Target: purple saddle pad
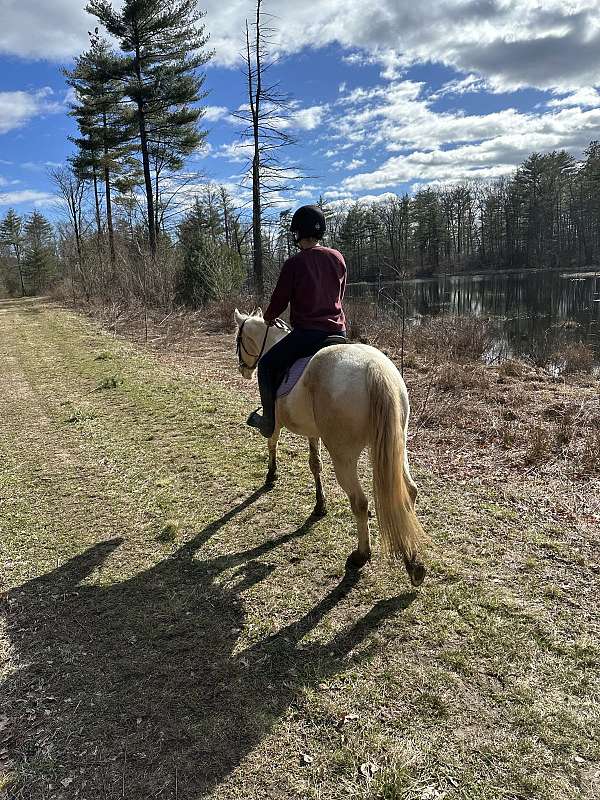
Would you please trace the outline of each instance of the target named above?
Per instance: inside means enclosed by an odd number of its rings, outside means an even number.
[[[297,360],[293,364],[286,375],[277,392],[277,398],[282,397],[290,393],[301,377],[307,365],[311,359],[311,357],[306,357]]]

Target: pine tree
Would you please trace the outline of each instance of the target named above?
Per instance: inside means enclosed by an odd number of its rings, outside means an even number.
[[[101,234],[100,208],[97,183],[100,176],[104,184],[110,260],[114,272],[116,261],[112,204],[112,180],[123,171],[135,130],[123,100],[123,85],[119,77],[123,63],[112,50],[107,42],[97,35],[92,34],[90,49],[75,60],[74,69],[64,71],[68,83],[75,91],[75,101],[72,105],[70,114],[76,119],[80,133],[80,137],[70,137],[79,150],[72,160],[73,167],[80,176],[93,182],[94,190],[97,232],[99,241]]]
[[[206,96],[201,90],[206,77],[196,71],[207,62],[209,55],[203,50],[208,39],[200,22],[204,14],[197,9],[197,0],[125,0],[121,10],[115,10],[109,0],[90,0],[86,9],[99,19],[111,35],[117,38],[125,55],[120,72],[124,94],[134,105],[145,186],[148,234],[151,253],[155,256],[157,245],[157,200],[160,196],[160,179],[163,168],[180,169],[184,159],[200,145],[205,135],[196,128],[203,111],[196,104]],[[152,173],[154,157],[154,183]]]
[[[13,209],[9,209],[4,219],[0,224],[0,242],[11,254],[15,260],[22,296],[26,296],[23,267],[23,249],[24,245],[23,226],[23,222]]]
[[[56,273],[57,262],[56,255],[56,247],[53,226],[39,211],[35,211],[25,220],[24,231],[23,265],[24,275],[34,294],[45,290]]]
[[[179,248],[182,258],[182,268],[178,278],[177,294],[181,301],[193,307],[198,307],[210,299],[223,299],[240,288],[245,278],[245,273],[241,257],[228,243],[226,230],[222,220],[214,204],[215,196],[214,192],[207,192],[204,201],[197,197],[193,206],[186,215],[179,226]]]

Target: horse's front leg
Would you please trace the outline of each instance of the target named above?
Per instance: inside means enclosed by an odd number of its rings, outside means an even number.
[[[269,462],[267,475],[265,481],[265,486],[268,487],[273,486],[278,477],[277,472],[277,446],[281,428],[276,424],[273,435],[268,440]]]
[[[315,480],[316,494],[316,502],[313,514],[315,516],[322,517],[326,515],[327,511],[326,502],[321,479],[322,466],[321,453],[321,440],[318,438],[309,438],[310,453],[309,460],[310,467]]]

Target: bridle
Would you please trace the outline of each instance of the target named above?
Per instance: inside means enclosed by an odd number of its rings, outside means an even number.
[[[251,370],[255,369],[264,352],[269,332],[271,326],[267,325],[265,334],[260,351],[257,355],[248,351],[243,340],[243,332],[245,324],[252,317],[247,317],[242,323],[238,330],[236,338],[236,353],[238,357],[239,367]],[[291,330],[287,324],[282,320],[278,318],[271,325],[287,332]],[[248,364],[243,358],[243,354],[255,360],[252,364]]]

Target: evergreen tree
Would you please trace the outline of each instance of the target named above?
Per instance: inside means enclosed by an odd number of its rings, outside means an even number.
[[[24,245],[23,226],[23,222],[13,209],[9,209],[4,219],[0,224],[0,243],[10,254],[14,259],[18,276],[22,296],[26,295],[23,267],[23,249]]]
[[[31,289],[34,294],[44,291],[49,285],[56,274],[57,263],[54,230],[50,222],[39,211],[35,211],[25,220],[24,231],[23,267],[26,279]]]
[[[114,271],[116,261],[112,201],[112,180],[125,170],[124,162],[130,151],[130,141],[135,135],[135,128],[123,100],[123,85],[119,77],[122,70],[122,62],[105,40],[93,33],[90,49],[75,60],[74,69],[64,71],[68,83],[75,91],[75,99],[70,114],[76,119],[81,136],[71,138],[78,148],[78,154],[72,159],[73,167],[80,176],[92,181],[94,188],[96,219],[98,238],[101,231],[100,208],[97,183],[100,176],[104,184],[104,188],[110,259]]]
[[[213,195],[209,194],[207,199],[196,198],[192,208],[185,217],[179,227],[179,249],[181,254],[182,268],[178,278],[177,295],[182,302],[196,308],[211,299],[223,299],[240,288],[245,278],[245,273],[240,255],[226,241],[224,227],[216,209],[212,203]]]
[[[200,22],[204,14],[197,9],[197,0],[126,0],[120,10],[115,10],[109,0],[90,0],[87,8],[119,42],[125,56],[119,70],[124,94],[133,104],[138,131],[146,200],[148,234],[151,253],[155,255],[157,244],[157,199],[160,195],[160,179],[163,168],[179,169],[184,161],[202,142],[205,134],[198,130],[197,125],[203,110],[194,105],[206,96],[202,91],[205,76],[196,72],[210,57],[203,49],[208,39]],[[154,183],[152,173],[154,159]]]

